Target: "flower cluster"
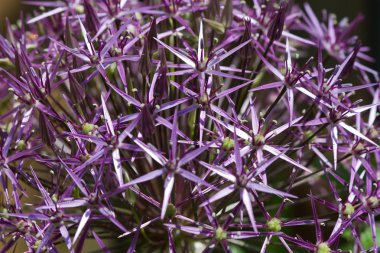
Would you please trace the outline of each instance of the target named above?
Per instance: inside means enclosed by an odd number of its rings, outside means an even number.
[[[368,50],[353,33],[362,18],[338,20],[336,16],[325,11],[320,18],[307,3],[300,7],[286,1],[264,0],[129,0],[61,0],[57,1],[23,1],[36,7],[32,16],[21,16],[17,24],[7,24],[6,32],[0,39],[0,236],[1,252],[91,252],[313,252],[317,253],[377,251],[379,247],[376,220],[380,207],[380,130],[378,113],[380,94],[378,73],[371,68],[372,58],[367,55]]]

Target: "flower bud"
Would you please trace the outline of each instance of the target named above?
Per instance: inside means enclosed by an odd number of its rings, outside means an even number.
[[[156,20],[155,16],[151,22],[151,24],[150,29],[148,33],[147,38],[148,49],[150,56],[155,52],[158,50],[158,44],[156,40],[153,38],[157,38],[157,29]]]
[[[343,209],[343,214],[347,216],[348,217],[349,217],[354,213],[355,209],[355,208],[352,204],[347,202],[347,203],[344,204]]]
[[[273,218],[267,222],[267,226],[268,230],[273,232],[277,232],[281,231],[281,221],[277,218]]]
[[[223,142],[222,147],[224,150],[229,151],[234,148],[234,140],[231,138],[229,137],[227,137],[223,139]]]
[[[168,97],[168,84],[167,71],[167,67],[165,66],[163,66],[159,68],[157,80],[154,89],[154,96],[160,99],[160,100],[165,99]]]
[[[84,134],[88,135],[89,134],[94,130],[95,126],[94,124],[88,123],[84,123],[82,126],[82,130]]]
[[[16,149],[20,151],[22,151],[26,149],[26,144],[24,140],[19,140],[16,144]]]
[[[148,45],[147,38],[144,43],[144,45],[142,53],[140,59],[138,68],[140,73],[144,76],[143,77],[147,76],[150,72],[151,68],[151,60],[148,48]]]
[[[39,115],[39,123],[41,131],[42,142],[50,146],[52,146],[56,140],[52,124],[42,112],[40,112]]]
[[[324,243],[321,243],[318,245],[316,253],[330,253],[331,251],[331,250],[327,243],[323,242]]]
[[[151,105],[147,104],[143,106],[141,114],[141,119],[138,125],[139,130],[142,134],[144,136],[150,136],[154,133],[155,129],[155,126],[153,116],[151,112],[150,106]]]
[[[84,6],[85,18],[86,25],[90,33],[95,34],[96,34],[99,29],[100,23],[94,9],[88,1],[89,0],[85,0],[84,2]]]
[[[165,212],[165,217],[168,217],[166,218],[171,219],[175,217],[177,210],[176,212],[176,207],[171,203],[169,203],[167,207],[166,214]]]
[[[272,21],[268,30],[267,36],[273,40],[277,40],[281,38],[282,33],[286,16],[287,5],[286,2],[283,1],[281,4],[280,8],[274,16]]]
[[[215,239],[219,241],[223,240],[227,238],[227,233],[223,228],[219,227],[218,227],[215,232]]]
[[[352,54],[350,58],[345,66],[342,71],[341,74],[342,77],[346,76],[351,73],[355,63],[357,55],[359,51],[361,46],[361,42],[358,40],[357,40],[354,48],[352,52]]]
[[[221,21],[227,29],[231,24],[233,19],[232,6],[232,0],[226,0],[223,11],[221,17]]]
[[[74,104],[78,104],[83,101],[86,95],[85,92],[84,88],[71,73],[70,71],[68,72],[70,87],[70,95],[72,100]]]

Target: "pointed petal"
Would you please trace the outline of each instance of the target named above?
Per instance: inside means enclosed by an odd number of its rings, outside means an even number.
[[[87,48],[90,54],[93,55],[93,51],[90,43],[89,40],[87,32],[81,20],[78,15],[78,18],[77,16],[80,25],[81,31],[83,37]]]
[[[216,139],[212,141],[211,141],[206,145],[198,148],[188,153],[181,158],[178,162],[178,166],[180,167],[185,164],[186,164],[192,160],[194,159],[205,151],[211,146],[219,140],[220,140],[220,137]]]
[[[169,245],[169,253],[176,253],[176,249],[174,240],[173,239],[172,233],[172,229],[168,229],[168,233]]]
[[[289,43],[289,39],[287,37],[286,39],[286,49],[287,57],[286,62],[287,70],[290,74],[292,71],[292,63],[290,49]]]
[[[263,184],[254,183],[250,183],[249,182],[248,187],[254,190],[271,194],[277,195],[283,197],[293,198],[297,198],[297,196],[280,191],[268,186]]]
[[[207,201],[201,204],[200,207],[202,207],[210,203],[212,203],[228,195],[234,191],[235,189],[234,185],[231,185],[227,187],[218,192],[214,195]]]
[[[213,185],[200,178],[192,173],[186,170],[182,169],[180,169],[177,173],[183,177],[197,184],[200,184],[209,187],[213,189],[216,189]]]
[[[174,113],[173,123],[172,127],[171,138],[171,143],[172,147],[171,152],[171,159],[176,159],[177,153],[177,133],[178,129],[177,125],[178,113],[177,115],[178,111],[177,108]]]
[[[164,171],[163,169],[159,169],[150,172],[133,180],[129,181],[129,182],[119,186],[115,192],[112,192],[112,195],[125,191],[125,190],[134,185],[148,181],[149,181],[160,176],[164,173]]]
[[[206,121],[206,111],[202,109],[200,112],[199,121],[199,140],[200,146],[202,146],[204,130]]]
[[[372,127],[374,122],[375,122],[377,111],[377,105],[376,107],[372,107],[370,111],[368,122],[368,126]],[[374,95],[374,99],[372,103],[373,104],[378,104],[380,97],[380,88],[378,88],[375,93]]]
[[[189,58],[186,56],[182,54],[173,48],[167,45],[156,38],[154,38],[155,40],[167,49],[172,53],[175,55],[188,65],[194,68],[196,67],[195,63]]]
[[[363,134],[354,128],[348,125],[343,122],[339,122],[338,124],[345,129],[351,133],[355,135],[372,144],[378,147],[380,146],[374,142],[367,137]]]
[[[80,234],[86,225],[90,218],[91,214],[91,210],[89,207],[83,214],[80,221],[77,229],[74,236],[73,243],[74,245]]]
[[[287,96],[289,107],[289,128],[290,126],[293,118],[294,108],[294,93],[292,88],[290,87],[288,88],[287,89]]]
[[[377,238],[376,227],[375,216],[374,212],[370,212],[369,214],[368,212],[369,222],[371,230],[373,245],[374,252],[376,253],[378,252],[377,243],[376,236]]]
[[[216,59],[211,60],[207,66],[207,69],[211,69],[213,67],[217,64],[224,60],[224,59],[228,57],[246,45],[251,42],[251,39],[247,41],[234,48],[222,55],[217,57]]]
[[[236,182],[236,179],[234,175],[228,172],[228,171],[223,168],[213,165],[208,164],[202,161],[199,162],[199,163],[213,172],[226,179],[234,183]]]
[[[168,174],[166,179],[165,182],[164,198],[163,199],[161,213],[161,219],[164,219],[166,212],[167,207],[169,203],[170,196],[174,185],[174,174],[170,174],[172,173]]]
[[[127,253],[134,253],[135,251],[135,250],[137,243],[138,237],[140,232],[143,219],[142,218],[136,230],[136,232],[130,245],[128,249]]]
[[[203,62],[204,56],[204,45],[203,28],[203,23],[201,18],[200,23],[200,27],[198,39],[198,49],[197,54],[198,60],[199,62]]]
[[[73,247],[73,245],[68,231],[65,225],[62,223],[59,228],[61,234],[65,242],[67,247],[71,253],[73,253],[74,252]]]
[[[236,165],[237,174],[240,175],[242,175],[243,171],[242,158],[240,155],[240,146],[238,141],[236,132],[236,128],[234,128],[234,157]]]
[[[257,116],[257,112],[253,103],[252,98],[250,98],[250,110],[251,114],[252,128],[254,134],[257,135],[257,134],[259,130],[259,120]]]
[[[117,177],[119,184],[120,185],[124,184],[123,183],[122,164],[121,166],[120,152],[118,148],[117,148],[112,151],[112,155],[113,163]]]
[[[234,133],[235,129],[236,128],[232,125],[226,123],[210,115],[207,116],[209,117],[233,133]],[[238,128],[236,130],[237,137],[238,135],[239,137],[249,141],[251,140],[251,136],[249,134]]]
[[[92,230],[93,231],[91,231],[94,238],[102,251],[102,252],[106,253],[110,253],[110,251],[102,241],[100,237],[96,234],[96,232]]]
[[[106,106],[105,100],[103,96],[101,96],[102,106],[105,120],[106,120],[107,131],[113,136],[115,136],[115,133],[112,121],[108,110]]]
[[[281,152],[273,147],[268,145],[264,145],[263,148],[265,150],[268,152],[269,152],[276,156],[279,155],[280,155],[279,157],[284,160],[296,166],[305,171],[310,173],[311,171],[307,168],[299,163],[290,158],[284,154],[281,154]]]
[[[314,222],[316,237],[316,241],[318,242],[322,242],[322,234],[320,224],[318,221],[317,211],[315,205],[315,200],[312,194],[313,193],[310,193],[311,201],[312,210],[313,214]]]
[[[277,81],[279,82],[275,82],[267,84],[261,85],[255,88],[248,90],[251,92],[270,89],[281,87],[285,84],[284,83],[283,81]]]
[[[158,163],[163,166],[167,163],[167,159],[163,156],[161,154],[157,149],[150,145],[151,146],[149,146],[138,139],[130,135],[132,134],[128,133],[127,133],[133,141]]]
[[[245,189],[244,188],[241,192],[241,198],[247,211],[248,215],[252,225],[254,231],[257,232],[258,232],[257,228],[256,223],[253,212],[252,205],[249,195],[248,191]]]
[[[32,24],[36,22],[46,18],[62,12],[66,10],[68,8],[66,7],[59,7],[52,10],[45,12],[44,13],[33,18],[27,21],[29,22],[26,23],[31,24]]]
[[[257,50],[256,51],[259,57],[268,69],[269,70],[282,81],[286,78],[283,76],[279,70],[266,60],[264,56]]]

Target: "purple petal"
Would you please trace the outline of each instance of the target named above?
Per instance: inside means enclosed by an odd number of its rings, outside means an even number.
[[[240,198],[241,198],[247,211],[248,215],[252,225],[253,230],[256,232],[258,232],[255,219],[254,216],[251,202],[248,191],[246,189],[242,189],[240,193],[241,194]]]
[[[219,191],[208,200],[208,201],[201,204],[200,207],[202,207],[208,204],[208,203],[212,203],[228,195],[234,191],[235,189],[234,185],[231,185],[225,188],[220,191]]]
[[[194,159],[205,151],[211,146],[215,143],[221,138],[219,136],[219,138],[212,141],[207,144],[206,145],[196,149],[188,153],[181,158],[178,162],[178,166],[181,167],[181,166],[186,164]]]
[[[165,216],[167,207],[169,203],[169,199],[174,185],[174,175],[175,174],[169,173],[166,178],[164,188],[165,188],[164,193],[164,197],[162,203],[161,216],[160,216],[162,220]]]
[[[80,221],[77,229],[76,230],[73,240],[73,244],[75,244],[76,241],[82,231],[88,222],[90,218],[91,214],[91,209],[87,209],[83,214]]]
[[[195,68],[196,66],[194,62],[186,56],[182,54],[173,48],[167,45],[156,38],[154,38],[155,40],[167,49],[172,53],[182,60],[184,62],[190,66],[190,67]]]
[[[216,65],[217,64],[224,60],[224,59],[228,57],[240,49],[245,46],[252,41],[250,40],[247,41],[234,48],[220,56],[219,56],[215,59],[211,60],[207,65],[207,68],[210,69]]]
[[[149,181],[160,176],[164,173],[164,169],[159,169],[150,172],[133,180],[129,182],[119,186],[115,192],[112,192],[112,195],[122,192],[126,190],[130,187],[134,185],[148,181]]]

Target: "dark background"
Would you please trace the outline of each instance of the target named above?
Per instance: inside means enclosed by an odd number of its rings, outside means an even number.
[[[306,2],[308,2],[319,18],[322,10],[325,9],[329,12],[337,15],[338,21],[345,17],[348,17],[350,21],[359,14],[363,14],[365,18],[358,28],[356,33],[362,41],[365,46],[369,46],[371,49],[370,56],[376,58],[376,62],[373,66],[376,70],[380,71],[380,0],[311,0],[307,1],[298,0],[294,1],[301,6]]]

